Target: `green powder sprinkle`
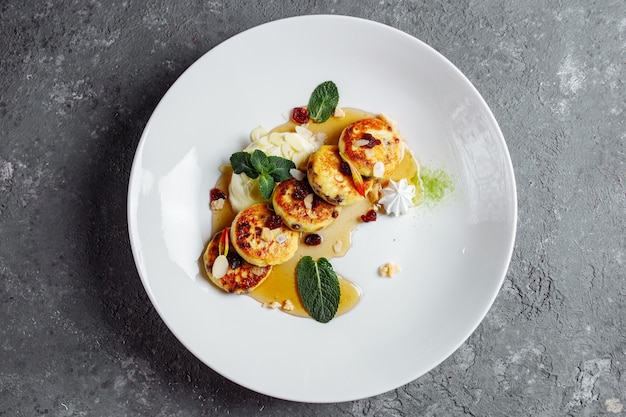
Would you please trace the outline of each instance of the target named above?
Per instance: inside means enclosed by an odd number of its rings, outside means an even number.
[[[416,199],[419,195],[420,202],[426,202],[431,204],[441,202],[445,196],[454,190],[454,182],[451,176],[445,171],[441,169],[433,169],[422,167],[419,174],[419,180],[421,187],[421,193],[416,193]]]

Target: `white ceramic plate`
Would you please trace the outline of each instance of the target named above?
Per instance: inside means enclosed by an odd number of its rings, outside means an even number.
[[[497,122],[476,89],[449,61],[421,41],[388,26],[356,18],[318,15],[283,19],[248,30],[219,45],[195,62],[168,91],[149,120],[137,150],[130,179],[128,203],[129,231],[136,264],[146,290],[157,311],[176,337],[205,364],[236,383],[269,396],[304,402],[337,402],[369,397],[405,385],[432,369],[457,349],[480,323],[496,297],[507,270],[514,242],[517,215],[516,190],[510,157]],[[202,278],[197,261],[212,231],[209,192],[219,176],[218,167],[248,142],[249,131],[260,124],[270,127],[280,124],[293,106],[305,105],[313,88],[324,80],[332,80],[340,87],[340,105],[392,115],[422,165],[443,169],[455,178],[456,190],[439,205],[418,207],[402,218],[384,218],[355,232],[354,245],[344,258],[332,260],[336,270],[355,281],[364,292],[360,302],[352,311],[325,324],[266,309],[248,296],[227,295]],[[402,272],[391,280],[377,277],[378,266],[390,260],[400,265]]]

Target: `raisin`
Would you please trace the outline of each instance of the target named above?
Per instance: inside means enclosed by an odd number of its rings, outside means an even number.
[[[295,200],[304,200],[306,197],[310,192],[310,188],[306,182],[300,181],[295,181],[294,184],[293,194],[292,195]]]
[[[275,214],[271,214],[266,217],[265,222],[265,226],[272,230],[282,226],[283,222],[281,217],[279,215]]]
[[[235,251],[229,251],[228,256],[227,254],[227,259],[229,263],[230,268],[233,269],[239,268],[243,263],[243,260],[239,254]]]
[[[306,245],[313,246],[317,246],[321,244],[322,242],[322,237],[318,234],[313,233],[315,234],[310,234],[305,237],[304,242]]]
[[[364,133],[366,134],[363,134],[362,139],[368,141],[367,144],[362,145],[362,147],[368,148],[372,148],[377,145],[381,145],[381,140],[377,139],[372,135],[368,133]]]
[[[309,118],[308,111],[306,107],[295,107],[292,111],[292,117],[293,121],[299,124],[305,124],[309,122]]]
[[[339,166],[339,171],[343,174],[347,176],[351,176],[351,172],[349,164],[345,161],[342,160]]]
[[[371,222],[376,221],[377,217],[377,213],[372,209],[371,209],[360,217],[363,222]]]
[[[311,206],[312,211],[316,211],[318,207],[321,203],[322,202],[320,198],[316,195],[314,193],[313,200]]]
[[[225,193],[221,190],[217,188],[214,188],[210,190],[210,202],[212,202],[221,199],[225,199],[227,198]]]

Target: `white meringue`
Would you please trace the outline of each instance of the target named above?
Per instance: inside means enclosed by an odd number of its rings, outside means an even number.
[[[408,213],[408,209],[414,206],[412,199],[415,195],[416,189],[415,185],[409,185],[407,180],[404,178],[398,182],[390,180],[388,185],[382,189],[382,196],[379,201],[379,204],[383,205],[387,214],[397,216]]]

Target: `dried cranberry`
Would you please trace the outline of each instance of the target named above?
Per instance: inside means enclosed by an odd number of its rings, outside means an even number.
[[[221,190],[217,188],[214,188],[210,190],[210,202],[212,202],[221,199],[225,199],[227,198],[225,193]]]
[[[305,237],[304,242],[306,245],[313,246],[317,246],[321,244],[322,242],[322,237],[318,234],[310,234]]]
[[[305,124],[309,122],[309,118],[308,111],[306,107],[295,107],[292,111],[292,117],[293,121],[299,124]]]
[[[341,173],[347,176],[351,176],[351,172],[349,164],[345,161],[342,160],[340,164],[339,169]]]
[[[367,141],[368,142],[360,147],[363,147],[368,148],[372,148],[377,145],[381,145],[381,140],[377,139],[372,135],[368,133],[364,133],[366,134],[363,134],[362,139]]]
[[[360,217],[363,222],[371,222],[376,221],[377,217],[377,213],[372,209],[371,209]]]
[[[265,226],[272,230],[282,226],[283,222],[281,217],[279,215],[275,214],[271,214],[266,217],[265,222]]]

